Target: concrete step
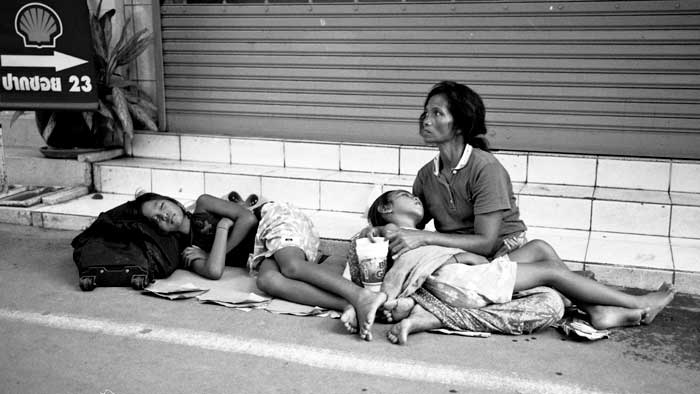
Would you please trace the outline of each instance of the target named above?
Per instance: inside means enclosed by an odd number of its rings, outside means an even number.
[[[382,146],[183,135],[159,133],[138,133],[133,142],[133,157],[94,163],[94,188],[106,197],[95,201],[89,196],[67,203],[24,211],[0,209],[0,220],[13,220],[45,227],[79,229],[86,227],[99,213],[133,197],[137,190],[153,191],[190,202],[203,192],[222,197],[234,189],[244,196],[254,192],[271,200],[288,201],[308,211],[321,231],[325,249],[341,255],[347,248],[349,238],[365,225],[364,213],[370,201],[382,191],[397,188],[410,189],[417,170],[436,154],[436,150],[411,146]],[[629,287],[654,288],[662,281],[672,281],[684,292],[700,294],[700,207],[700,163],[680,160],[660,160],[541,154],[522,152],[496,152],[497,156],[510,173],[523,217],[529,227],[528,237],[544,239],[553,245],[560,255],[572,268],[592,270],[604,281]]]
[[[32,147],[21,147],[15,146],[5,148],[5,161],[9,184],[60,186],[90,186],[92,182],[92,166],[87,162],[81,162],[74,159],[61,159],[47,158],[42,155],[38,148]]]
[[[529,239],[543,239],[549,242],[572,269],[593,271],[600,281],[620,286],[652,289],[665,280],[676,284],[680,292],[700,295],[700,240],[685,238],[635,235],[605,232],[560,229],[530,226],[528,233]],[[99,200],[92,194],[64,203],[52,205],[44,204],[28,208],[0,207],[0,221],[56,229],[82,230],[88,226],[99,214],[133,198],[133,194],[99,193]],[[326,254],[346,255],[350,238],[366,225],[364,214],[356,213],[305,209],[306,213],[312,218],[323,240],[321,248]],[[180,201],[190,208],[195,200],[179,197]]]

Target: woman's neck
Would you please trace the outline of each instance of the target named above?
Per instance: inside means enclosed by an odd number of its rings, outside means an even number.
[[[460,136],[452,140],[439,145],[440,158],[443,168],[451,169],[455,167],[460,160],[463,154],[466,145],[462,137]]]

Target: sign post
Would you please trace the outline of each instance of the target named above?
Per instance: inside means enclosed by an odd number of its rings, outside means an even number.
[[[93,50],[87,5],[85,1],[42,0],[38,1],[18,0],[1,0],[0,5],[0,76],[2,80],[0,92],[0,109],[42,109],[93,110],[97,108],[97,90],[93,60]]]
[[[2,125],[0,122],[0,195],[1,195],[7,192],[9,187],[7,179],[7,174],[5,160],[5,153],[3,141]]]
[[[0,110],[8,109],[27,110],[41,109],[46,110],[96,110],[98,105],[96,77],[93,62],[93,49],[87,1],[43,0],[34,1],[24,0],[0,0]],[[0,187],[5,191],[7,180],[2,133],[0,130]]]

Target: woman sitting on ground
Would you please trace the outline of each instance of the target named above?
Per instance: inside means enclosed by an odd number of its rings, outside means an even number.
[[[402,254],[396,261],[385,277],[381,290],[387,294],[387,301],[383,307],[389,320],[395,321],[408,320],[397,324],[387,334],[393,343],[406,343],[408,334],[421,329],[438,328],[442,326],[439,319],[433,317],[431,326],[418,326],[410,320],[413,313],[425,311],[411,297],[418,288],[423,287],[445,303],[462,308],[480,308],[492,303],[509,302],[514,291],[522,291],[538,286],[550,286],[573,300],[582,309],[590,314],[594,328],[602,329],[623,325],[650,324],[656,316],[674,298],[675,290],[671,284],[665,283],[657,291],[637,296],[622,292],[570,271],[557,261],[539,260],[547,243],[532,241],[519,248],[490,262],[481,256],[458,249],[432,245],[415,248]],[[368,219],[373,226],[381,226],[385,236],[401,229],[412,229],[422,220],[424,212],[421,200],[405,190],[395,190],[383,193],[368,210]],[[610,307],[600,309],[597,305]]]

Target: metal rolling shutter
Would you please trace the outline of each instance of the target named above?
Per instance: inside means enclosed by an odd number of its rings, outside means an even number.
[[[485,98],[490,139],[495,149],[682,158],[700,158],[700,1],[630,1],[496,2],[484,1],[360,2],[331,1],[296,4],[249,0],[238,4],[163,4],[161,8],[166,106],[169,130],[177,132],[421,145],[416,124],[425,95],[434,82],[450,78],[470,85]]]

